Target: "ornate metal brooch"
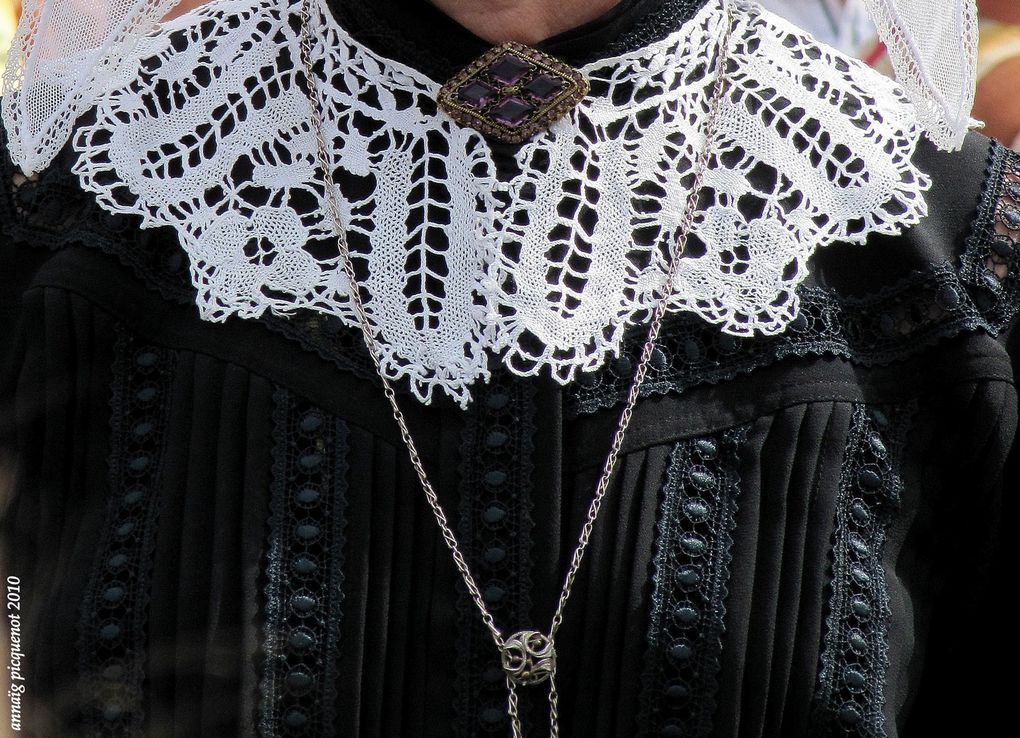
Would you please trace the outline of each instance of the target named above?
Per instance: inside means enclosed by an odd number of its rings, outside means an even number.
[[[506,143],[520,143],[545,130],[575,107],[589,91],[589,83],[579,71],[540,51],[516,42],[507,42],[490,50],[474,61],[443,85],[438,96],[439,106],[459,123]]]

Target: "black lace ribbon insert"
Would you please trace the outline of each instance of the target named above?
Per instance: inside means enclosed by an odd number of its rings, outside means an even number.
[[[176,355],[171,350],[143,343],[119,327],[113,370],[110,461],[109,465],[109,500],[97,554],[81,606],[78,637],[80,719],[83,734],[91,736],[142,736],[145,722],[143,684],[146,676],[149,593],[159,511],[164,437],[170,411],[170,400]]]
[[[740,488],[738,469],[740,449],[747,437],[747,425],[678,442],[671,455],[660,506],[653,578],[654,586],[640,711],[640,735],[667,738],[693,738],[710,735],[716,703],[717,676],[719,671],[732,540]]]
[[[281,736],[333,737],[338,675],[337,661],[343,600],[344,535],[347,487],[347,426],[340,420],[281,388],[275,392],[273,463],[270,517],[265,569],[264,667],[261,681],[258,728],[261,738]]]
[[[841,471],[832,548],[831,587],[813,723],[813,735],[882,738],[886,735],[883,711],[885,677],[888,666],[887,628],[891,612],[882,555],[887,530],[899,508],[903,483],[898,471],[900,453],[913,412],[914,402],[884,411],[855,405]]]
[[[497,370],[491,382],[481,387],[463,431],[460,454],[461,496],[459,538],[485,601],[502,632],[509,632],[530,625],[531,607],[532,478],[535,423],[534,388],[528,383],[512,380],[505,371]],[[509,726],[506,684],[498,653],[472,599],[458,579],[458,628],[455,700],[457,736],[505,735]]]

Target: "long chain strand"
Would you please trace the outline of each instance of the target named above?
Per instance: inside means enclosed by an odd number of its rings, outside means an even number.
[[[321,107],[317,100],[313,56],[311,0],[302,0],[300,9],[301,25],[300,50],[310,106],[311,124],[316,139],[318,164],[323,173],[326,204],[341,254],[343,270],[348,281],[351,303],[361,328],[364,341],[380,379],[411,461],[456,567],[498,650],[505,655],[507,642],[486,605],[428,476],[397,399],[396,393],[383,368],[381,348],[373,337],[372,326],[362,299],[355,269],[351,258],[336,191],[331,178],[330,148],[325,139]],[[693,182],[681,221],[675,249],[671,255],[662,295],[657,304],[634,378],[598,485],[566,574],[558,603],[546,640],[553,654],[555,637],[563,621],[565,608],[589,543],[616,464],[668,305],[677,271],[696,215],[698,198],[711,155],[711,143],[716,136],[719,110],[721,105],[732,24],[728,0],[721,0],[725,11],[724,27],[717,54],[714,83],[708,119],[703,134],[703,145],[695,165]],[[508,708],[514,738],[523,738],[515,679],[507,672]],[[550,737],[555,738],[559,736],[558,693],[556,686],[556,670],[554,665],[549,672]]]

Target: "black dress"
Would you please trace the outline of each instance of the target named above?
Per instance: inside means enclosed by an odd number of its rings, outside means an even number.
[[[108,214],[78,187],[68,151],[38,178],[25,181],[4,155],[0,170],[0,452],[5,575],[19,579],[23,734],[38,736],[504,736],[508,729],[499,659],[452,565],[357,333],[330,318],[308,316],[206,323],[196,313],[184,255],[170,230],[141,230],[133,218]],[[1010,591],[999,528],[1020,488],[1020,447],[1017,443],[1020,283],[1020,157],[974,133],[960,153],[945,154],[922,142],[916,160],[933,177],[928,218],[899,237],[874,236],[866,246],[833,245],[812,257],[799,319],[781,335],[737,341],[687,313],[669,318],[558,640],[563,736],[754,737],[976,735],[1008,715],[1006,688],[994,675],[1012,663],[1006,598]],[[465,411],[449,401],[402,400],[426,464],[500,627],[512,630],[548,623],[643,340],[637,330],[622,358],[564,388],[548,377],[521,379],[498,366]],[[337,8],[338,20],[374,49],[442,79],[488,46],[428,6],[391,0]],[[575,64],[652,41],[675,29],[700,3],[677,0],[626,0],[603,18],[544,43],[543,48]],[[544,691],[524,692],[529,734],[545,735]]]

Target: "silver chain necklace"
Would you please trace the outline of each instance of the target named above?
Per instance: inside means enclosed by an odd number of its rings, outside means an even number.
[[[411,461],[456,567],[500,655],[508,690],[508,709],[514,738],[523,738],[517,695],[517,687],[549,681],[550,737],[559,737],[558,693],[556,686],[557,666],[555,640],[564,618],[564,611],[587,548],[616,464],[666,311],[679,263],[695,218],[698,197],[710,158],[711,143],[715,137],[723,93],[732,23],[728,0],[722,0],[726,12],[716,60],[715,76],[702,149],[695,163],[694,178],[667,273],[663,294],[656,306],[648,334],[623,411],[560,592],[559,600],[548,631],[526,630],[506,635],[499,629],[487,606],[426,472],[391,383],[383,371],[381,349],[374,337],[358,286],[356,274],[350,255],[336,191],[331,179],[330,150],[323,131],[321,108],[315,91],[316,83],[312,56],[313,42],[310,0],[302,0],[300,48],[311,112],[311,124],[316,137],[318,164],[323,173],[327,208],[337,239],[344,271],[350,285],[351,302],[359,322],[365,343],[377,371]]]

